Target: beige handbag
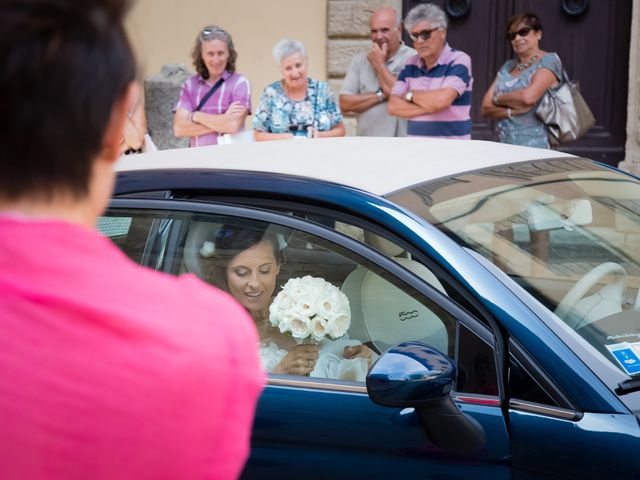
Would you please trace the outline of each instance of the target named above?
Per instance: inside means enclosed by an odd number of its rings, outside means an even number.
[[[555,145],[563,144],[577,139],[586,133],[595,123],[595,118],[580,92],[578,83],[570,80],[565,70],[563,68],[563,82],[558,86],[549,88],[542,97],[536,109],[536,115],[546,126],[550,144]]]

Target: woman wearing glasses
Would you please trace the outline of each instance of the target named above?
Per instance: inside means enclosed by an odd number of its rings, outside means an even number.
[[[545,126],[536,116],[535,107],[548,88],[557,84],[562,79],[562,63],[557,54],[543,51],[538,47],[542,36],[542,28],[539,18],[530,12],[514,16],[508,21],[506,30],[508,39],[517,58],[509,60],[500,68],[494,81],[484,96],[482,104],[482,115],[496,120],[496,132],[500,142],[542,148],[550,148]]]
[[[178,137],[190,137],[190,147],[217,144],[219,135],[227,133],[236,133],[243,129],[245,119],[251,110],[249,81],[243,76],[235,72],[235,66],[237,55],[231,36],[221,28],[210,25],[203,28],[199,33],[192,51],[193,65],[198,73],[183,83],[174,119],[174,134]]]
[[[282,79],[267,86],[263,92],[253,120],[253,126],[255,130],[255,139],[259,141],[285,139],[333,137],[344,136],[345,132],[342,114],[328,83],[307,78],[307,54],[303,44],[296,40],[284,39],[277,43],[273,50],[274,58],[281,71]]]

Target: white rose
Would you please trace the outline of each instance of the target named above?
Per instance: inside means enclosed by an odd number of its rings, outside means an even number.
[[[344,294],[336,289],[334,289],[328,296],[324,298],[320,306],[319,310],[326,318],[334,318],[343,315],[347,315],[350,319],[350,310],[347,298]]]
[[[304,339],[308,337],[311,332],[310,319],[298,316],[290,317],[289,330],[294,338]]]
[[[316,314],[316,305],[311,301],[307,299],[299,299],[295,304],[292,309],[296,315],[305,317],[310,319],[312,317]]]
[[[303,298],[306,293],[304,283],[301,278],[295,278],[288,281],[284,288],[288,292],[291,297],[293,302],[296,302]]]
[[[285,316],[290,313],[294,305],[289,294],[285,291],[281,291],[276,297],[272,303],[269,308],[270,313],[269,318],[271,325],[278,326],[281,317]]]
[[[200,250],[200,252],[201,256],[206,257],[211,257],[214,255],[215,251],[215,245],[213,242],[209,241],[205,241],[202,246]]]
[[[331,336],[335,339],[341,337],[345,335],[350,325],[350,317],[345,314],[338,315],[330,320],[329,332]]]
[[[338,306],[338,302],[337,297],[334,292],[328,291],[323,295],[318,304],[318,311],[322,313],[325,316],[333,316],[334,312],[336,312]]]
[[[328,332],[328,327],[327,320],[319,316],[315,316],[311,321],[311,335],[314,340],[318,342],[322,341]]]
[[[303,277],[298,279],[301,287],[307,290],[316,290],[319,288],[321,288],[324,283],[324,279],[317,277],[313,277],[310,275],[306,275]]]
[[[280,315],[274,318],[278,321],[274,323],[270,316],[270,320],[271,322],[274,327],[276,326],[278,327],[280,332],[282,333],[289,332],[290,330],[291,318],[293,318],[289,315]]]

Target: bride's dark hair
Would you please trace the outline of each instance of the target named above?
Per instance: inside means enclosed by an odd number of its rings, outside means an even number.
[[[278,247],[278,240],[274,233],[268,230],[268,225],[256,223],[241,222],[230,224],[225,224],[216,232],[214,243],[215,247],[212,257],[201,257],[203,272],[206,279],[223,290],[229,292],[226,269],[229,263],[240,253],[264,241],[270,242],[277,263],[281,265],[281,254]]]

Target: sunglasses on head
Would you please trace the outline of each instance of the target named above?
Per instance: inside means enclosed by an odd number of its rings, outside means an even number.
[[[431,36],[432,33],[440,28],[441,27],[435,27],[437,28],[430,29],[426,29],[419,32],[411,32],[410,31],[409,36],[414,42],[418,40],[419,39],[423,41],[427,41]]]
[[[202,40],[205,40],[212,36],[215,33],[221,31],[217,29],[215,29],[205,28],[201,30],[200,36]]]
[[[514,32],[508,32],[507,34],[507,38],[511,41],[513,41],[516,37],[518,35],[521,37],[526,37],[533,29],[530,27],[524,27]]]

